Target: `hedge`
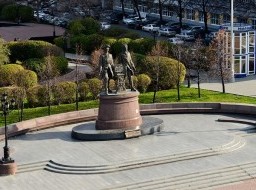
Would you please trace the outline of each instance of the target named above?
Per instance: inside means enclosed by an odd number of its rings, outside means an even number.
[[[18,60],[22,62],[32,58],[42,58],[50,54],[50,55],[55,56],[63,56],[64,54],[61,48],[57,47],[57,46],[47,42],[42,41],[38,41],[31,40],[27,41],[12,41],[8,43],[7,44],[7,45],[10,50],[11,55],[10,56],[10,60],[11,62],[15,62]]]

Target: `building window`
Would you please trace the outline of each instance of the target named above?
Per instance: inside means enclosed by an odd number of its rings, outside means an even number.
[[[256,29],[256,19],[252,19],[252,28],[255,29]]]
[[[187,15],[186,16],[188,20],[195,20],[195,11],[190,9],[187,9],[186,11]]]
[[[223,14],[223,23],[230,23],[230,15],[226,14]]]
[[[211,24],[220,24],[219,19],[219,14],[211,14]]]
[[[199,12],[199,22],[204,22],[204,16],[203,12]]]

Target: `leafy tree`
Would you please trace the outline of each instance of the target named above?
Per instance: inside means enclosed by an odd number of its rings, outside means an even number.
[[[88,17],[86,18],[72,21],[69,25],[68,27],[70,34],[75,35],[83,34],[88,35],[95,34],[100,32],[100,25],[98,21],[92,18]]]

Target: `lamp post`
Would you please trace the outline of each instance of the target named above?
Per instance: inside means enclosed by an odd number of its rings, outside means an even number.
[[[4,118],[5,130],[5,146],[3,147],[4,151],[4,156],[0,161],[0,175],[6,175],[15,174],[16,170],[16,165],[14,160],[10,158],[10,150],[8,144],[8,136],[7,121],[7,117],[11,110],[14,106],[15,105],[15,101],[14,99],[8,100],[8,97],[6,93],[5,92],[2,96],[1,100],[2,114]]]
[[[56,35],[55,26],[54,13],[54,6],[52,6],[52,10],[53,22],[53,37],[57,36]]]
[[[231,19],[230,17],[231,25],[231,31],[230,29],[231,37],[231,42],[230,46],[231,44],[230,51],[230,63],[231,77],[230,82],[235,82],[234,75],[234,35],[233,26],[234,20],[233,22],[234,11],[233,0],[231,0]]]

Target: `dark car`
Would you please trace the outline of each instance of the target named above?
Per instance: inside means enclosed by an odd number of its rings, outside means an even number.
[[[149,21],[137,21],[130,23],[126,26],[128,26],[128,28],[139,30],[141,30],[143,26],[149,23]]]
[[[117,24],[124,18],[122,17],[126,17],[129,15],[127,14],[113,12],[110,16],[109,22],[112,24]]]

